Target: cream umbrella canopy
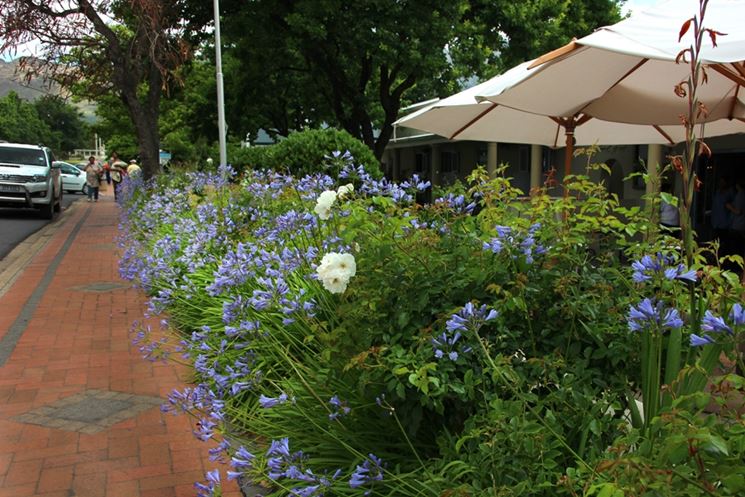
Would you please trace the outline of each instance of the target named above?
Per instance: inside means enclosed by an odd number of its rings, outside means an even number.
[[[592,122],[605,121],[628,125],[649,126],[672,142],[683,141],[681,117],[687,115],[687,99],[675,95],[674,88],[688,77],[689,64],[675,62],[680,52],[691,45],[691,32],[678,41],[681,25],[699,11],[699,0],[672,0],[596,32],[517,68],[508,78],[496,78],[481,85],[475,99],[549,117],[563,124],[567,133],[567,145],[572,131],[579,137],[580,130]],[[708,4],[703,25],[726,35],[716,36],[718,47],[704,46],[700,59],[709,80],[698,87],[697,96],[709,113],[698,120],[704,124],[702,133],[708,136],[745,132],[745,50],[745,32],[742,28],[742,21],[745,17],[745,0],[713,0]],[[660,143],[656,141],[640,141],[636,143]]]
[[[534,61],[528,61],[492,79],[444,99],[435,102],[397,120],[395,125],[426,131],[454,140],[497,141],[508,143],[530,143],[554,147],[561,146],[565,139],[565,127],[570,120],[576,126],[573,143],[580,146],[596,144],[608,145],[663,144],[671,145],[685,140],[685,130],[679,124],[655,126],[619,123],[592,118],[583,114],[575,117],[548,116],[524,111],[487,101],[478,101],[477,96],[482,95],[485,90],[499,86],[507,87],[520,78]],[[711,134],[720,135],[740,132],[740,123],[734,124],[728,121],[718,121],[709,125]]]

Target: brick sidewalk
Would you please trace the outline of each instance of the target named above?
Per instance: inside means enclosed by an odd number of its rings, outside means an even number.
[[[144,315],[144,295],[118,278],[115,238],[119,209],[108,191],[97,204],[79,200],[59,223],[50,239],[0,299],[0,497],[147,497],[195,496],[194,481],[205,481],[205,472],[216,466],[208,460],[208,445],[193,438],[191,418],[160,413],[159,406],[173,388],[181,387],[189,376],[189,369],[170,364],[144,362],[129,335],[131,323]],[[233,484],[222,491],[225,497],[241,496]]]

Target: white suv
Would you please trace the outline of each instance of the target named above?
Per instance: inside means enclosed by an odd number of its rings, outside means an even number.
[[[63,197],[59,166],[53,165],[54,159],[52,151],[47,147],[36,145],[9,143],[0,142],[0,207],[33,207],[39,209],[42,217],[46,219],[52,219],[55,212],[60,212]]]

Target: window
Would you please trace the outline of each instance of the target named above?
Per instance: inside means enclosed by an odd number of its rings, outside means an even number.
[[[427,154],[423,152],[417,152],[415,155],[415,173],[420,174],[427,173],[428,175],[429,169],[429,163]]]
[[[459,160],[458,153],[453,151],[443,151],[441,154],[440,172],[444,174],[449,173],[459,173]]]
[[[39,149],[9,148],[2,147],[0,150],[0,162],[11,164],[24,165],[32,165],[45,166],[48,164],[43,150]]]

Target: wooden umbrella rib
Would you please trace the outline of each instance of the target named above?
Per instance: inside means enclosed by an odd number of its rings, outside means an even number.
[[[731,63],[731,65],[741,76],[745,77],[745,62],[735,62]]]
[[[580,126],[584,124],[593,118],[593,116],[586,114],[582,114],[582,116],[578,118],[576,114],[574,118],[574,123],[575,127]]]
[[[581,45],[577,44],[575,38],[572,41],[565,45],[559,48],[545,54],[541,56],[536,59],[528,66],[527,70],[533,69],[533,68],[560,57],[569,53],[581,47]]]
[[[737,74],[723,65],[721,64],[712,64],[707,67],[712,69],[721,74],[735,83],[741,86],[745,86],[745,76],[741,76],[740,74]]]
[[[661,128],[657,125],[653,125],[653,128],[663,136],[668,141],[670,145],[674,145],[674,142],[670,136]]]
[[[448,138],[451,140],[455,139],[458,135],[468,128],[480,119],[499,105],[499,104],[495,103],[491,103],[491,105],[458,130],[452,135]]]

